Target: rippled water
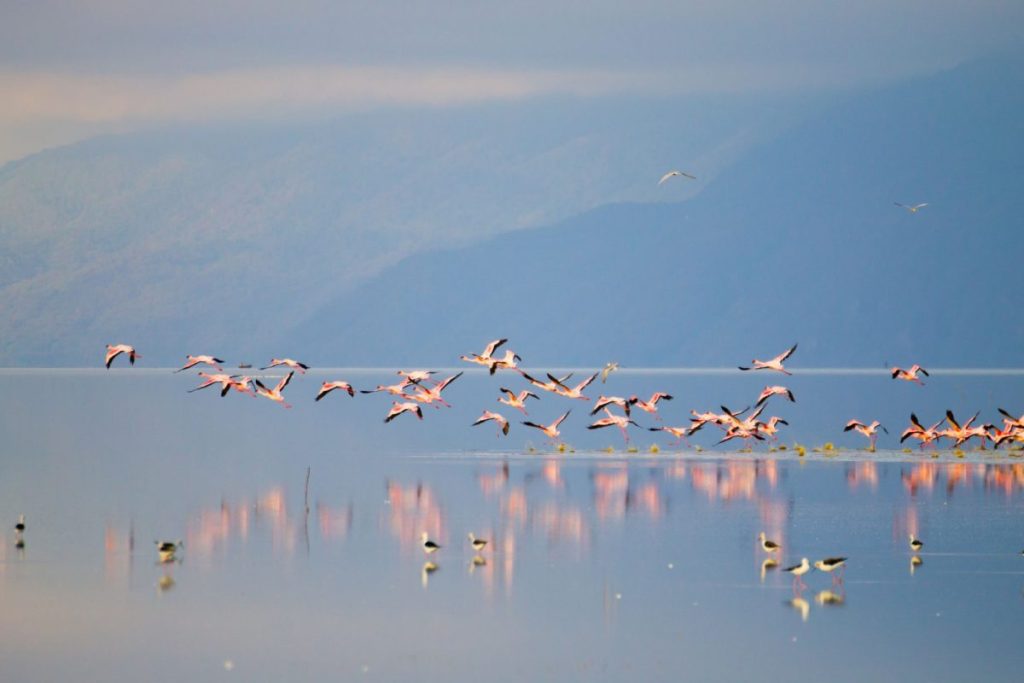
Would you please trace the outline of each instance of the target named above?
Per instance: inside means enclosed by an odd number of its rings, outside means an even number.
[[[547,397],[529,408],[542,423],[573,407],[563,433],[571,448],[560,454],[515,422],[507,440],[490,426],[468,427],[484,407],[514,414],[494,401],[503,379],[467,374],[447,392],[454,407],[383,425],[389,399],[378,395],[311,400],[324,376],[297,377],[287,391],[293,410],[239,395],[185,394],[195,377],[152,371],[10,371],[0,374],[0,519],[10,520],[0,552],[0,679],[7,681],[278,680],[825,680],[1019,680],[1024,660],[1018,640],[1024,617],[1024,461],[1007,452],[927,455],[879,452],[727,454],[676,450],[660,433],[633,432],[637,453],[624,453],[619,434],[586,431],[586,404]],[[798,375],[789,381],[799,403],[771,405],[792,424],[786,443],[861,445],[840,427],[849,418],[880,419],[898,434],[911,410],[934,422],[946,408],[992,420],[999,405],[1023,413],[1024,377],[937,375],[926,388],[894,384],[882,375]],[[622,374],[588,394],[669,391],[678,398],[661,408],[667,424],[685,423],[689,408],[740,407],[765,384],[763,378],[710,374]],[[784,546],[781,565],[838,554],[850,557],[843,583],[813,571],[801,592],[777,569],[765,568],[755,535],[763,530]],[[158,564],[154,539],[184,540],[178,563]],[[429,573],[418,540],[424,530],[442,546]],[[392,380],[385,373],[339,373],[361,387]],[[16,548],[12,526],[20,512],[28,518],[24,549]],[[491,541],[477,562],[465,536],[471,531]],[[906,538],[912,531],[926,542],[915,566]],[[710,432],[694,442],[713,444]]]

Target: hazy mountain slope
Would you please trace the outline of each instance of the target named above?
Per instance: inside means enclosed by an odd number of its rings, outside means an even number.
[[[469,243],[494,234],[555,221],[609,201],[679,199],[693,193],[701,184],[656,188],[652,183],[668,166],[689,164],[702,169],[702,184],[762,132],[786,120],[795,102],[721,98],[711,101],[552,100],[467,108],[365,113],[330,122],[168,129],[100,139],[39,154],[0,168],[0,308],[6,324],[0,347],[0,364],[89,364],[107,340],[135,342],[150,363],[173,363],[189,351],[247,355],[267,351],[267,345],[318,309],[384,267],[425,248]]]
[[[599,364],[612,359],[633,365],[730,365],[772,355],[799,340],[799,363],[810,365],[879,365],[884,362],[982,366],[1024,364],[1024,321],[1015,311],[1024,279],[1021,275],[1024,150],[1024,78],[1014,61],[971,64],[929,79],[856,98],[746,156],[693,201],[673,206],[618,205],[595,210],[548,229],[510,234],[473,247],[411,258],[318,312],[288,337],[322,340],[313,350],[339,364],[410,363],[444,364],[498,336],[509,336],[527,361],[542,364]],[[892,205],[894,201],[931,204],[914,216]]]

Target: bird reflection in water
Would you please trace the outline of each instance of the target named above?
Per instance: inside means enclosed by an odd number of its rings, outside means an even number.
[[[919,566],[923,565],[923,560],[917,555],[913,555],[910,560],[909,569],[910,574],[912,577]]]
[[[503,462],[497,472],[489,474],[478,474],[477,479],[479,487],[484,496],[489,498],[503,491],[508,482],[510,470],[507,462]]]
[[[778,568],[778,561],[772,558],[765,558],[760,565],[760,579],[762,583],[764,582],[768,571]]]
[[[426,561],[421,568],[421,584],[424,589],[428,587],[430,576],[441,568],[439,565],[432,561]]]
[[[862,486],[868,488],[873,491],[877,490],[879,479],[877,462],[873,461],[863,461],[851,465],[847,465],[846,474],[847,484],[850,491],[855,491]]]
[[[816,594],[815,598],[815,602],[822,606],[843,606],[845,603],[845,589],[839,592],[835,592],[825,589]]]
[[[325,540],[338,540],[343,539],[347,536],[351,529],[353,517],[353,507],[351,503],[339,509],[317,502],[316,511],[321,538]]]
[[[797,596],[783,603],[785,605],[797,611],[800,615],[802,621],[806,622],[809,618],[810,606],[809,602],[802,597]]]
[[[165,573],[157,580],[157,587],[158,593],[162,594],[167,592],[176,586],[176,581],[169,573]]]

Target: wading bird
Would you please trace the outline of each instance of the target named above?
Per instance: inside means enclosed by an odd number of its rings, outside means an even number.
[[[177,542],[167,541],[154,541],[156,546],[160,563],[169,563],[175,561],[177,551],[183,547],[183,542],[179,539]]]
[[[309,369],[308,365],[301,363],[289,358],[279,359],[273,358],[268,366],[259,369],[266,370],[274,367],[283,366],[291,368],[293,371],[297,371],[301,374],[305,374],[305,371]]]
[[[264,397],[270,400],[281,404],[286,408],[293,407],[285,401],[282,392],[291,380],[295,371],[290,371],[287,375],[283,377],[273,389],[269,389],[258,379],[253,380],[257,388],[256,391],[257,395]]]
[[[781,545],[774,541],[767,539],[765,532],[761,531],[759,534],[758,539],[762,549],[766,552],[771,553],[777,552],[781,549]]]
[[[571,410],[565,413],[549,425],[545,426],[528,421],[522,421],[523,425],[538,429],[544,433],[547,437],[553,441],[556,441],[560,435],[558,428],[561,423],[566,419],[571,412]]]
[[[134,365],[135,359],[141,358],[141,354],[137,354],[134,347],[126,344],[120,344],[114,345],[106,344],[105,368],[109,369],[114,359],[119,355],[123,353],[128,355],[130,365]]]
[[[205,364],[215,368],[219,373],[224,369],[219,365],[225,362],[224,360],[216,358],[210,355],[200,355],[196,356],[190,355],[186,355],[186,364],[182,367],[174,371],[176,373],[184,371],[201,364]]]
[[[502,403],[519,410],[525,415],[528,414],[525,408],[525,403],[528,398],[540,399],[537,395],[527,390],[522,390],[518,394],[509,389],[502,387],[500,389],[503,393],[507,394],[507,398],[497,398],[498,402]]]
[[[430,539],[428,533],[425,531],[421,533],[421,542],[424,552],[429,555],[434,553],[442,547]]]
[[[838,574],[833,574],[836,570],[844,567],[847,560],[847,557],[829,557],[815,562],[814,567],[820,571],[828,573],[832,573],[834,582],[838,581],[842,582],[842,571]]]
[[[488,541],[483,539],[476,538],[473,532],[468,532],[468,538],[473,549],[477,552],[481,552],[488,543]]]
[[[507,436],[510,428],[508,420],[505,417],[498,413],[484,410],[482,414],[471,426],[476,426],[482,424],[488,421],[494,421],[499,427],[499,432]]]
[[[912,438],[917,439],[920,443],[919,448],[922,449],[928,444],[935,446],[935,443],[940,436],[937,427],[941,424],[941,420],[928,428],[924,428],[917,418],[916,414],[912,413],[910,417],[911,425],[901,435],[900,441],[901,445],[907,438]]]
[[[781,372],[787,375],[792,375],[783,366],[783,362],[793,355],[798,345],[794,344],[793,346],[781,354],[768,361],[752,360],[752,365],[749,367],[739,366],[739,370],[743,371],[754,370],[771,370]]]
[[[808,558],[804,557],[799,564],[787,567],[784,571],[794,576],[794,587],[799,586],[806,587],[806,585],[803,581],[802,576],[808,572],[811,568],[809,563]]]
[[[919,552],[923,547],[923,542],[916,538],[914,533],[910,533],[908,536],[909,541],[908,541],[910,549],[915,552]]]
[[[341,390],[347,393],[353,398],[355,394],[355,390],[350,384],[344,381],[324,381],[314,401],[319,401],[325,396],[335,390]]]
[[[922,374],[925,376],[930,376],[928,372],[919,365],[915,364],[908,369],[904,369],[897,367],[891,368],[890,372],[892,378],[916,383],[924,387],[924,383],[918,378],[918,373]]]

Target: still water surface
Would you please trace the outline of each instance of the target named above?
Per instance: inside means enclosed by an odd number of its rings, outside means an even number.
[[[467,427],[484,407],[515,413],[496,403],[498,379],[468,373],[445,394],[455,406],[382,425],[390,400],[380,395],[311,400],[325,375],[297,377],[287,391],[293,410],[239,395],[185,394],[196,378],[159,372],[11,371],[0,374],[0,516],[7,528],[0,551],[0,679],[7,681],[554,680],[1017,681],[1024,666],[1019,634],[1024,621],[1024,461],[1006,454],[928,455],[844,451],[837,457],[775,453],[727,454],[679,450],[660,434],[633,432],[639,453],[624,453],[619,434],[586,432],[588,404],[547,397],[530,407],[530,417],[544,423],[573,406],[563,434],[576,452],[557,453],[514,421],[511,436],[499,439],[493,426]],[[992,419],[998,405],[1019,413],[1024,377],[935,377],[928,387],[894,386],[881,377],[820,375],[791,378],[799,402],[772,404],[793,426],[785,441],[860,446],[840,425],[852,417],[883,420],[898,434],[911,410],[934,422],[947,407]],[[684,424],[689,408],[741,407],[765,382],[732,376],[622,374],[588,394],[669,391],[678,397],[661,409],[667,424]],[[812,571],[802,592],[778,569],[766,569],[755,536],[762,530],[784,546],[780,565],[841,554],[850,558],[843,583]],[[184,540],[179,563],[158,564],[154,539]],[[443,546],[428,573],[418,537],[423,530]],[[392,380],[386,375],[349,371],[346,376],[361,388]],[[16,549],[12,527],[20,512],[28,518],[24,549]],[[915,566],[906,539],[912,531],[926,542]],[[491,541],[476,563],[466,533]]]

